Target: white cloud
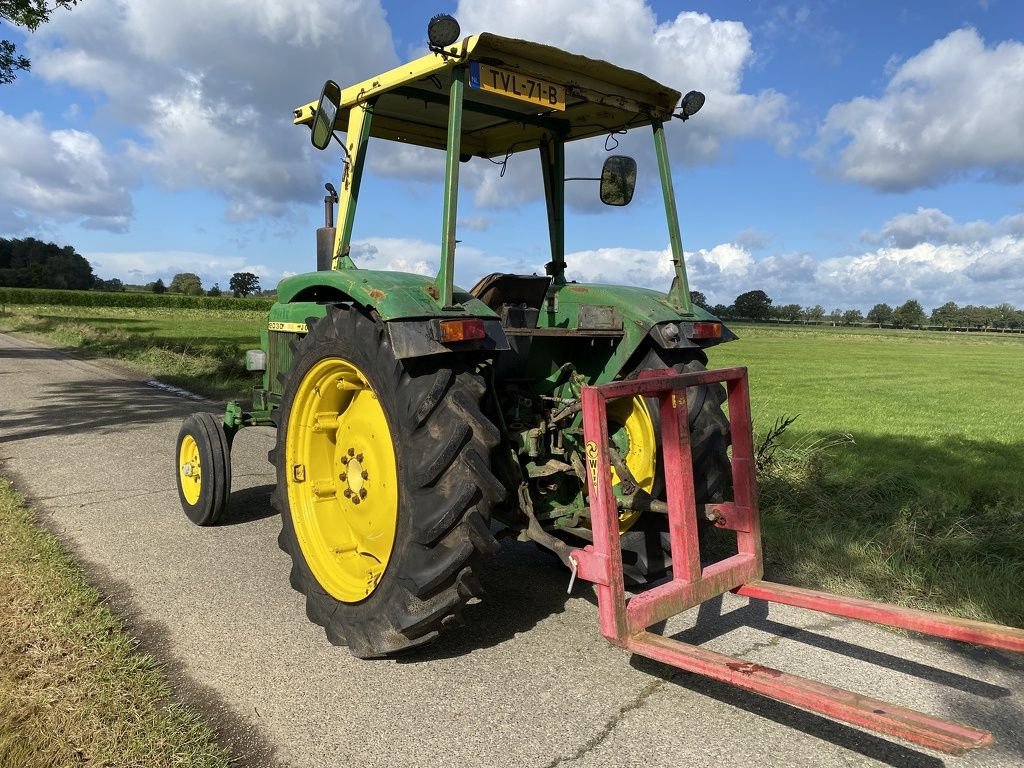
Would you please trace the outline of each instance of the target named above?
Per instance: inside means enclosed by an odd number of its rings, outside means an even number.
[[[101,3],[84,3],[71,14],[57,14],[30,39],[34,74],[51,81],[86,89],[103,96],[103,113],[118,120],[138,137],[126,157],[150,172],[157,182],[172,188],[205,187],[226,197],[230,217],[244,218],[285,213],[291,202],[315,200],[325,156],[310,148],[305,130],[291,125],[292,108],[315,98],[324,79],[331,77],[343,83],[356,82],[397,63],[385,15],[376,0],[354,0],[341,4],[327,0],[285,5],[274,0],[113,0]]]
[[[350,255],[357,265],[363,269],[400,271],[423,275],[431,275],[436,274],[439,261],[439,246],[420,240],[409,238],[374,237],[365,239],[352,243]]]
[[[0,111],[0,215],[0,230],[14,234],[37,231],[40,220],[76,221],[88,228],[120,232],[125,230],[132,215],[132,202],[127,189],[131,178],[104,149],[97,137],[90,133],[67,129],[47,131],[38,113],[31,113],[20,119]]]
[[[988,222],[976,221],[965,224],[958,224],[947,214],[937,209],[919,207],[915,213],[900,214],[887,221],[879,234],[865,233],[861,238],[870,243],[883,243],[899,248],[909,248],[922,242],[947,243],[977,242],[990,236],[992,228]]]
[[[713,162],[731,139],[757,136],[766,138],[781,148],[787,148],[796,130],[785,118],[787,98],[771,89],[754,94],[742,92],[742,74],[754,55],[749,32],[741,22],[712,20],[708,15],[685,12],[661,22],[645,0],[619,0],[595,4],[582,14],[574,0],[461,0],[455,13],[465,34],[489,31],[550,44],[642,72],[681,91],[702,90],[708,99],[699,116],[683,126],[674,122],[667,131],[674,163],[692,164]],[[543,192],[536,152],[511,158],[503,177],[498,167],[475,159],[461,169],[461,186],[472,193],[475,204],[483,208],[508,208],[541,197]],[[424,179],[440,179],[443,157],[441,152],[391,147],[372,151],[368,165],[376,173]],[[600,138],[567,148],[567,176],[594,176],[605,154]],[[639,138],[617,137],[623,143],[620,152],[638,154],[646,169],[653,168],[653,150],[648,131]],[[567,200],[572,207],[588,209],[600,207],[592,190],[578,185],[568,187]],[[647,173],[643,183],[657,184],[657,173]],[[552,23],[552,19],[570,19],[573,23]]]
[[[554,45],[594,58],[609,60],[621,66],[639,71],[683,92],[693,89],[706,93],[707,101],[698,118],[669,132],[677,150],[675,160],[690,163],[714,161],[724,141],[736,137],[763,136],[785,147],[793,137],[793,127],[784,120],[786,97],[769,89],[752,95],[741,91],[742,74],[753,54],[749,30],[740,22],[715,20],[704,14],[683,11],[674,17],[660,22],[646,0],[621,0],[592,4],[582,13],[576,0],[460,0],[456,15],[466,32],[490,31]],[[552,23],[552,19],[572,19],[571,23]]]
[[[1024,178],[1024,88],[1024,43],[1011,40],[989,47],[973,28],[958,29],[895,68],[884,94],[878,98],[859,97],[832,107],[819,131],[818,157],[822,157],[839,144],[837,171],[846,178],[889,192],[935,185],[971,173],[998,180],[1016,182]]]
[[[1019,304],[1024,287],[1024,238],[1001,236],[985,242],[947,244],[921,243],[908,248],[884,248],[854,256],[825,260],[818,268],[818,282],[824,293],[843,298],[842,305],[866,307],[878,302],[901,303],[910,298],[918,299],[926,308],[938,306],[947,301],[992,305],[1007,302]]]
[[[658,251],[614,247],[574,252],[566,255],[566,275],[568,279],[583,282],[636,285],[644,287],[667,290],[674,275],[669,249]]]
[[[927,310],[951,300],[961,304],[997,305],[1006,301],[1021,307],[1024,294],[1024,235],[1021,231],[1022,215],[1007,216],[994,223],[979,221],[962,224],[936,209],[927,209],[893,218],[883,226],[881,233],[868,236],[878,247],[857,253],[819,260],[806,253],[773,253],[756,259],[747,246],[732,242],[690,252],[685,256],[690,289],[702,291],[712,303],[730,304],[743,291],[762,289],[778,304],[821,305],[831,307],[867,309],[881,301],[895,306],[915,297]],[[662,251],[610,248],[568,254],[568,276],[581,281],[632,284],[666,291],[673,275],[668,247]]]
[[[247,264],[243,256],[227,256],[188,251],[107,251],[103,252],[86,252],[82,254],[91,264],[96,274],[107,279],[116,277],[125,282],[136,284],[145,284],[161,278],[167,283],[175,273],[190,272],[198,274],[205,289],[216,283],[220,283],[222,290],[226,288],[230,276],[236,272],[252,272],[268,283],[265,287],[284,276],[262,264]]]

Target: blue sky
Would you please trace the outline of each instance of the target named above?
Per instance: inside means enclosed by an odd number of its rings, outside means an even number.
[[[433,11],[453,12],[466,33],[489,31],[546,42],[646,72],[681,91],[704,90],[708,104],[693,120],[668,127],[690,286],[727,305],[742,291],[764,289],[775,302],[859,309],[916,298],[928,309],[945,302],[1024,305],[1024,5],[1006,0],[934,3],[602,2],[581,15],[574,0],[470,0],[431,7],[412,2],[311,0],[292,6],[271,0],[85,0],[28,38],[6,25],[0,30],[31,55],[34,68],[0,90],[0,236],[49,239],[75,246],[102,277],[142,283],[182,271],[198,272],[206,288],[240,270],[256,271],[265,287],[315,264],[313,231],[322,219],[323,181],[337,181],[338,155],[311,148],[307,131],[290,125],[291,108],[314,98],[326,77],[350,84],[424,52],[425,22]],[[647,131],[622,142],[640,161],[640,189],[628,209],[602,209],[591,184],[573,183],[567,233],[570,275],[582,280],[635,283],[665,289],[670,277],[667,236]],[[537,157],[514,155],[502,179],[496,165],[477,159],[463,167],[457,280],[467,286],[489,271],[539,271],[548,257]],[[373,146],[355,232],[360,265],[426,272],[436,269],[441,207],[439,154]],[[594,175],[605,153],[603,138],[571,153],[569,175]]]

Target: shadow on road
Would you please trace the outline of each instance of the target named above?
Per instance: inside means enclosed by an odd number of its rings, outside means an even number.
[[[234,491],[230,494],[224,514],[216,526],[220,527],[244,524],[264,519],[276,515],[276,511],[271,504],[271,494],[276,486],[272,484],[265,484]]]
[[[466,606],[462,612],[463,626],[453,631],[446,631],[432,644],[396,658],[399,663],[418,663],[462,656],[475,650],[495,646],[530,630],[545,618],[562,613],[570,596],[566,592],[568,573],[565,568],[540,551],[531,543],[505,541],[499,553],[487,562],[480,577],[485,593],[482,601]],[[577,594],[590,590],[578,589]]]
[[[10,411],[0,414],[0,440],[10,442],[58,434],[118,432],[186,415],[196,410],[196,405],[181,398],[160,393],[138,382],[127,380],[86,379],[41,385],[36,393],[34,406],[14,412]]]
[[[722,614],[722,597],[718,597],[699,605],[696,626],[675,636],[679,641],[699,645],[741,627],[751,628],[880,667],[989,699],[997,699],[1009,696],[1012,692],[1007,688],[994,685],[950,671],[864,647],[806,629],[777,622],[768,618],[769,603],[752,599],[747,606]],[[961,644],[942,642],[948,650],[964,656],[972,655],[973,648]],[[848,623],[847,619],[836,619],[821,613],[822,629],[833,623]]]

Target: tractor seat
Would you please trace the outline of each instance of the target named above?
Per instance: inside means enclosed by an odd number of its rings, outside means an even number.
[[[470,291],[472,295],[486,304],[498,314],[502,314],[502,308],[508,306],[523,307],[539,311],[542,305],[552,278],[548,276],[511,274],[507,273],[492,273],[481,279]]]

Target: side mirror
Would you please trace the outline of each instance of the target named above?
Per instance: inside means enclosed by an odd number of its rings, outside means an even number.
[[[637,164],[633,157],[614,155],[606,159],[603,166],[600,182],[600,199],[605,205],[624,206],[629,204],[632,198],[636,184]]]
[[[329,80],[325,82],[314,116],[311,135],[311,142],[317,149],[324,150],[329,144],[334,131],[334,127],[340,103],[341,89],[335,81]]]

